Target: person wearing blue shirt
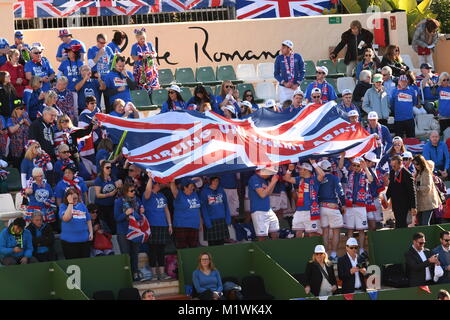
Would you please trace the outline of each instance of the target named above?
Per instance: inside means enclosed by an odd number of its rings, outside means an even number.
[[[344,89],[342,93],[342,100],[336,107],[338,111],[342,116],[342,117],[348,121],[349,121],[349,118],[348,113],[353,110],[357,111],[359,117],[361,116],[361,112],[360,112],[358,107],[352,103],[353,94],[351,90],[349,89]]]
[[[39,110],[41,110],[44,103],[45,93],[42,89],[42,82],[39,76],[31,76],[30,87],[27,86],[24,91],[23,101],[27,108],[28,113],[31,121],[36,120]]]
[[[164,272],[165,264],[165,249],[168,242],[170,241],[173,231],[167,198],[160,192],[160,184],[152,180],[152,175],[149,171],[148,174],[149,178],[142,200],[145,210],[145,214],[151,226],[151,234],[148,241],[149,247],[148,253],[150,266],[153,274],[152,280],[167,280],[171,278]]]
[[[259,241],[264,241],[269,234],[274,239],[278,239],[279,221],[276,215],[271,208],[270,203],[270,196],[273,192],[275,186],[279,179],[278,172],[275,168],[264,168],[266,169],[257,170],[253,176],[251,176],[248,182],[248,194],[250,201],[250,210],[256,235]],[[268,185],[266,181],[271,175],[272,177]]]
[[[201,203],[201,210],[204,224],[206,228],[206,238],[209,246],[218,245],[223,245],[230,236],[229,234],[228,227],[231,223],[230,209],[229,208],[226,194],[222,186],[220,186],[220,177],[210,177],[210,183],[203,188],[200,195]]]
[[[428,113],[437,115],[436,114],[435,102],[439,99],[436,88],[438,84],[439,79],[438,75],[432,73],[433,68],[430,64],[426,63],[421,63],[420,68],[421,74],[416,76],[416,84],[419,89],[419,95],[424,106]]]
[[[317,88],[321,90],[322,97],[321,98],[322,102],[325,103],[337,99],[337,96],[334,87],[327,82],[325,78],[328,74],[328,69],[324,66],[316,66],[316,80],[308,85],[306,92],[306,98],[308,102],[312,101],[311,97],[312,89]]]
[[[370,192],[372,196],[373,204],[372,210],[367,212],[368,224],[369,230],[373,231],[377,231],[377,223],[383,221],[383,215],[381,203],[380,198],[380,194],[384,189],[384,182],[382,176],[382,172],[379,170],[377,170],[377,165],[380,160],[375,153],[372,151],[365,154],[364,157],[367,163],[367,167],[373,178],[373,180],[369,186]],[[408,152],[403,153],[403,159],[406,156],[411,156],[410,160],[412,163],[412,155]],[[409,167],[405,165],[406,169]]]
[[[65,259],[73,259],[86,258],[90,257],[90,243],[93,239],[93,229],[90,215],[86,206],[81,201],[80,193],[74,188],[69,188],[65,193],[63,201],[59,207],[59,216],[61,220],[61,234],[60,236],[62,248]]]
[[[60,71],[60,75],[64,75],[68,80],[68,88],[71,92],[76,93],[75,85],[77,84],[81,75],[80,70],[81,66],[83,66],[83,62],[78,59],[80,55],[80,48],[76,46],[72,46],[65,49],[68,55],[68,59],[64,60],[60,65],[58,69]],[[78,95],[74,94],[74,105],[78,105],[77,99]]]
[[[133,70],[134,79],[140,89],[146,90],[150,95],[153,89],[158,89],[159,85],[158,70],[156,64],[156,60],[157,54],[152,43],[147,41],[147,36],[144,28],[139,29],[141,30],[135,29],[134,31],[137,42],[131,46],[131,57],[134,61]]]
[[[281,103],[287,100],[291,100],[294,93],[299,87],[305,76],[305,68],[303,59],[301,55],[293,52],[293,42],[289,40],[284,40],[280,50],[280,55],[277,56],[274,63],[274,77],[279,83],[279,99]]]
[[[176,240],[176,245],[177,249],[198,247],[199,241],[199,231],[201,220],[201,215],[200,211],[201,203],[197,193],[195,190],[195,183],[192,179],[182,178],[180,184],[181,190],[179,190],[173,180],[170,184],[170,188],[174,197],[174,209],[173,222],[175,229],[174,229]]]
[[[120,47],[125,39],[126,39],[126,35],[124,32],[120,31],[115,31],[111,42],[108,45],[112,50],[114,54],[119,53],[117,54],[121,54],[121,49]]]
[[[167,101],[163,103],[160,114],[161,113],[165,113],[170,111],[181,110],[186,110],[187,106],[186,102],[183,99],[181,95],[181,89],[176,85],[171,85],[168,90],[168,96]]]
[[[14,220],[8,227],[3,229],[0,234],[0,253],[3,257],[1,261],[2,265],[6,266],[10,265],[34,263],[39,262],[33,255],[33,246],[31,234],[29,230],[25,229],[26,223],[24,219],[19,217]]]
[[[223,293],[223,287],[220,273],[215,267],[210,253],[205,252],[200,254],[198,260],[198,264],[197,269],[193,272],[192,277],[192,282],[198,297],[201,300],[218,300],[222,297]]]
[[[392,74],[392,70],[389,66],[385,66],[381,69],[381,73],[383,82],[383,87],[384,87],[389,98],[390,99],[395,88],[396,88],[396,84],[393,79]]]
[[[440,243],[437,247],[432,250],[432,254],[435,255],[437,254],[441,266],[444,272],[443,276],[439,278],[439,283],[443,283],[447,284],[450,283],[450,251],[449,253],[450,247],[450,232],[446,230],[440,231]]]
[[[305,232],[310,233],[314,233],[318,232],[320,225],[319,189],[320,184],[323,180],[325,175],[322,169],[317,165],[316,161],[311,159],[311,164],[305,162],[301,164],[299,172],[300,176],[295,177],[291,177],[291,173],[295,169],[295,165],[291,164],[283,177],[284,181],[291,183],[298,187],[298,198],[296,206],[296,211],[293,218],[292,226],[292,230],[296,231],[296,237],[302,238]],[[315,169],[316,175],[312,174]]]
[[[92,71],[95,75],[97,73],[101,75],[107,74],[110,70],[112,59],[113,61],[114,53],[112,49],[106,45],[107,38],[105,34],[98,34],[96,40],[97,38],[97,45],[89,48],[87,56],[88,60],[88,65],[91,69],[92,67]]]
[[[417,105],[418,101],[417,92],[412,88],[408,86],[408,79],[406,75],[401,75],[399,78],[399,86],[394,89],[390,102],[391,109],[394,114],[394,119],[395,135],[402,137],[405,133],[407,137],[415,137],[415,124],[414,120],[413,107]]]
[[[446,72],[444,72],[440,75],[438,84],[439,86],[437,90],[438,95],[439,99],[438,101],[439,105],[438,112],[440,116],[445,117],[450,117],[450,74]],[[441,125],[442,127],[442,122]]]
[[[24,68],[26,79],[30,81],[32,76],[39,76],[43,84],[42,87],[42,91],[47,92],[51,89],[50,83],[55,77],[55,72],[52,67],[48,59],[42,56],[44,48],[38,43],[33,43],[30,52],[31,60],[25,64]]]
[[[10,47],[10,46],[8,42],[5,38],[0,38],[0,66],[2,66],[7,62],[7,58],[6,55],[8,54]]]
[[[84,202],[88,204],[88,200],[87,193],[88,189],[84,181],[81,177],[76,177],[77,169],[74,164],[70,164],[63,168],[64,172],[63,180],[59,181],[56,185],[54,192],[58,205],[61,205],[67,188],[72,187],[76,188],[80,192],[83,197],[81,200],[82,202],[84,197]]]
[[[23,33],[20,31],[16,31],[14,35],[14,44],[10,46],[10,49],[16,49],[20,52],[19,59],[19,64],[24,65],[28,61],[30,57],[29,54],[30,50],[30,46],[28,44],[24,43],[23,37]]]
[[[68,29],[63,29],[59,30],[59,36],[58,36],[62,42],[58,47],[56,55],[56,60],[60,62],[64,62],[63,61],[68,59],[67,51],[66,53],[65,50],[66,49],[74,45],[78,45],[81,47],[80,52],[80,56],[77,58],[81,61],[84,61],[85,59],[86,48],[84,44],[80,41],[73,39],[71,34]]]
[[[392,147],[392,137],[388,128],[385,126],[378,123],[378,115],[376,111],[371,111],[368,115],[368,125],[365,129],[371,134],[377,134],[377,148],[373,150],[373,151],[379,159],[388,150]]]
[[[54,211],[52,207],[54,204],[55,198],[54,200],[53,190],[44,178],[44,171],[40,168],[35,168],[32,170],[32,174],[34,182],[25,189],[25,192],[29,199],[28,210],[24,215],[25,220],[28,222],[31,220],[31,211],[36,209],[42,212],[43,216],[46,218],[46,222],[53,222],[57,219],[54,216]],[[48,216],[49,213],[53,216]]]
[[[95,73],[94,77],[90,67],[84,64],[80,69],[80,75],[77,80],[75,88],[78,94],[78,111],[81,112],[85,109],[86,105],[86,97],[95,97],[97,102],[101,100],[101,91],[105,90],[106,86],[105,82],[101,79],[100,73]]]
[[[30,231],[32,237],[33,249],[33,255],[39,262],[43,262],[52,261],[54,257],[54,251],[53,247],[54,241],[54,236],[52,228],[50,224],[44,222],[42,213],[38,210],[34,210],[32,215],[31,222],[26,229]]]
[[[193,97],[190,98],[186,104],[188,106],[195,105],[195,109],[199,111],[204,103],[209,103],[212,109],[212,111],[216,112],[218,107],[214,95],[210,94],[206,91],[205,87],[201,85],[195,87]]]
[[[439,141],[440,137],[438,131],[432,131],[430,134],[430,138],[428,142],[424,145],[422,155],[427,160],[431,160],[434,162],[435,172],[445,180],[450,173],[450,157],[446,143]]]
[[[127,102],[132,102],[130,91],[136,89],[136,84],[133,79],[133,76],[131,72],[125,70],[125,64],[126,60],[124,56],[116,56],[116,63],[114,69],[108,73],[102,76],[102,80],[105,82],[106,88],[105,95],[107,96],[110,107],[116,99],[121,99]]]

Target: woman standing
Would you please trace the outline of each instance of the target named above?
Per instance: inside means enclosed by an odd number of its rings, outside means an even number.
[[[108,44],[108,48],[109,46],[116,55],[116,53],[120,54],[121,53],[121,49],[120,47],[122,44],[124,40],[126,40],[125,47],[128,43],[128,40],[126,35],[124,32],[120,31],[116,31],[113,36],[113,37],[112,41]]]
[[[42,80],[37,76],[32,76],[30,80],[30,86],[25,88],[23,99],[24,103],[27,107],[27,111],[32,122],[37,118],[38,111],[42,110],[42,105],[44,102],[45,94],[42,90]]]
[[[62,61],[58,69],[62,75],[64,75],[68,80],[67,89],[72,93],[73,99],[73,104],[72,108],[76,111],[78,104],[78,95],[75,86],[79,80],[81,76],[80,68],[84,65],[83,61],[80,59],[81,55],[82,45],[80,44],[76,44],[64,49],[67,53],[67,60]]]
[[[206,252],[201,254],[198,259],[198,265],[197,269],[193,272],[192,279],[193,284],[200,300],[218,300],[222,297],[223,293],[223,289],[221,277],[219,271],[215,267],[212,258],[211,254]]]
[[[417,199],[417,221],[419,225],[430,225],[430,222],[433,211],[438,208],[441,203],[433,178],[433,171],[426,159],[420,154],[413,157],[413,162],[415,169],[414,177],[416,185]]]
[[[163,103],[161,110],[161,113],[178,110],[184,110],[188,107],[186,103],[183,99],[181,95],[181,89],[176,85],[171,85],[168,90],[168,97],[167,101]]]
[[[42,212],[43,221],[46,223],[51,223],[56,221],[55,213],[56,209],[55,203],[55,199],[53,195],[53,191],[51,187],[47,182],[44,177],[44,171],[40,168],[34,168],[32,172],[33,181],[29,184],[25,190],[25,194],[27,195],[29,200],[28,211],[25,213],[24,218],[27,222],[30,222],[32,218],[32,214],[34,210],[38,210]]]
[[[70,90],[67,89],[68,83],[69,80],[64,76],[60,76],[57,81],[55,89],[54,90],[57,95],[56,105],[61,112],[69,117],[75,125],[78,123],[78,108],[74,101],[73,94]]]
[[[434,67],[432,55],[435,47],[439,39],[439,35],[438,30],[441,24],[435,19],[429,18],[425,19],[418,23],[413,37],[412,43],[412,47],[414,51],[418,54],[419,58],[419,65],[425,63],[429,63],[433,67]]]
[[[440,116],[445,117],[450,117],[450,74],[446,72],[444,72],[440,75],[438,83],[438,89],[437,89],[439,97],[439,106],[438,111]]]
[[[333,295],[337,288],[337,284],[334,270],[332,264],[328,259],[328,256],[325,249],[324,245],[316,245],[311,261],[308,262],[306,266],[305,277],[305,290],[306,294],[312,293],[315,296],[328,296]]]
[[[122,181],[118,179],[111,174],[112,170],[112,163],[109,161],[103,161],[101,165],[99,174],[94,182],[96,198],[95,196],[95,204],[97,205],[99,214],[99,218],[106,222],[112,234],[116,234],[116,224],[114,218],[114,203],[118,190],[122,185]]]
[[[17,98],[17,94],[15,89],[11,82],[11,77],[8,71],[0,71],[0,115],[4,116],[6,119],[10,117],[14,106],[14,102]]]
[[[134,61],[133,73],[135,82],[137,83],[139,88],[145,90],[151,95],[152,89],[159,89],[158,69],[155,58],[156,58],[157,54],[155,51],[151,42],[147,42],[146,37],[145,28],[141,28],[140,30],[136,29],[134,32],[136,36],[137,43],[133,44],[131,51],[131,55]]]
[[[10,136],[10,154],[13,166],[19,169],[20,167],[20,162],[23,157],[24,153],[24,147],[28,141],[28,136],[29,128],[31,124],[28,114],[25,110],[25,105],[21,102],[15,106],[10,118],[8,119],[7,124],[8,129]]]
[[[172,278],[164,272],[165,264],[165,248],[173,232],[170,213],[168,207],[167,199],[160,191],[160,184],[153,181],[151,173],[148,173],[149,178],[143,197],[143,202],[145,210],[145,214],[151,226],[152,233],[149,238],[149,260],[153,275],[152,280],[166,280]],[[157,274],[157,266],[159,270]]]
[[[59,208],[59,215],[61,219],[61,243],[65,259],[71,259],[86,258],[90,257],[90,243],[93,239],[93,230],[90,215],[85,205],[81,202],[79,191],[75,188],[70,188],[66,192],[62,203]]]
[[[9,60],[4,65],[0,67],[0,70],[3,71],[9,72],[11,78],[11,82],[14,87],[16,91],[17,97],[22,98],[23,96],[24,90],[29,81],[25,78],[24,66],[19,63],[20,56],[20,52],[16,49],[12,49],[7,55]]]
[[[192,180],[184,178],[180,184],[181,190],[179,190],[173,180],[170,184],[170,188],[174,197],[174,217],[173,215],[175,231],[176,245],[177,249],[198,247],[199,241],[199,231],[201,224],[201,217],[200,212],[201,202],[195,190],[195,182]]]
[[[386,50],[386,52],[381,62],[380,68],[383,68],[385,66],[389,66],[392,70],[392,74],[394,77],[398,77],[401,75],[407,73],[405,72],[409,70],[409,68],[403,61],[400,55],[400,50],[399,46],[395,45],[389,45]]]

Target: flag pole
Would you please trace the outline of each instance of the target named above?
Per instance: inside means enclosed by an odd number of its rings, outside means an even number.
[[[112,152],[109,157],[108,160],[112,160],[116,158],[118,156],[122,149],[125,139],[127,135],[128,131],[124,131],[115,151],[116,152]]]

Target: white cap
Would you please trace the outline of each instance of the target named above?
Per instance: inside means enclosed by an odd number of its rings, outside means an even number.
[[[236,110],[234,106],[232,105],[226,105],[226,106],[222,108],[222,110],[226,110],[225,109],[229,111],[233,114],[237,113],[236,112]]]
[[[357,116],[359,116],[358,112],[355,110],[350,110],[348,113],[348,117]]]
[[[366,158],[364,159],[368,159],[366,160],[377,163],[381,160],[380,159],[379,160],[374,152],[369,152],[363,156]]]
[[[316,66],[316,71],[321,71],[325,73],[325,76],[329,75],[328,74],[328,68],[324,66]]]
[[[352,94],[352,90],[348,89],[344,89],[342,92],[342,96],[349,94]]]
[[[324,160],[322,161],[321,161],[317,164],[325,171],[327,171],[331,169],[332,165],[328,160]]]
[[[41,51],[44,49],[43,45],[39,42],[35,42],[30,46],[30,50],[33,50],[35,48]]]
[[[363,160],[361,157],[355,157],[352,161],[352,163],[360,164]]]
[[[317,95],[317,93],[322,94],[321,89],[319,88],[313,88],[311,92],[311,95],[316,93]]]
[[[293,96],[294,98],[296,95],[300,95],[304,96],[304,95],[303,91],[299,88],[298,89],[294,91]]]
[[[306,162],[305,162],[301,164],[300,167],[301,168],[311,171],[313,171],[313,167],[311,166],[312,165]]]
[[[325,247],[322,245],[316,245],[314,251],[314,253],[326,253]]]
[[[347,246],[358,246],[358,243],[356,239],[352,237],[348,239],[346,243]]]
[[[282,45],[284,45],[290,48],[291,49],[293,49],[294,44],[293,43],[291,40],[286,40],[282,42]]]
[[[412,153],[408,151],[406,151],[402,154],[402,158],[410,158],[412,159],[413,157]]]
[[[241,104],[241,106],[246,106],[251,109],[252,109],[252,104],[248,101],[242,101]]]
[[[260,173],[263,175],[274,175],[278,173],[278,169],[280,169],[276,166],[271,166],[261,169]]]
[[[276,107],[276,103],[274,99],[268,99],[265,103],[264,107],[267,108],[269,108]]]
[[[9,165],[8,164],[6,161],[2,160],[0,160],[0,166],[1,168],[5,168]]]
[[[173,90],[179,93],[181,92],[181,90],[179,86],[178,85],[174,85],[174,84],[170,86],[169,89],[169,90]]]
[[[377,112],[373,111],[369,112],[368,116],[368,120],[378,120],[378,116]]]
[[[397,136],[395,136],[392,140],[393,144],[395,141],[399,141],[402,142],[403,145],[403,139],[401,137]]]

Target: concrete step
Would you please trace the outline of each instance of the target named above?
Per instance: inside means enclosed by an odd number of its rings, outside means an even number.
[[[154,291],[156,296],[172,295],[173,296],[179,294],[179,284],[178,280],[165,280],[161,281],[154,281],[134,282],[133,287],[138,289],[140,294],[141,294],[146,290],[150,289]]]
[[[183,295],[180,294],[176,295],[168,295],[156,296],[157,300],[192,300],[191,296],[187,295]]]

